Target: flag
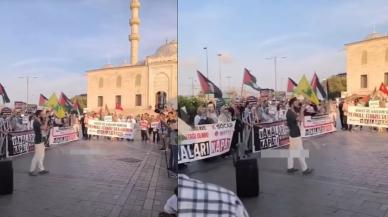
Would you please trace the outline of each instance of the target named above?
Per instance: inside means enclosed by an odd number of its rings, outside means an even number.
[[[320,82],[318,77],[316,73],[314,73],[314,75],[311,81],[311,86],[313,90],[315,93],[316,95],[317,93],[317,87],[320,93],[323,98],[326,98],[326,94],[327,95],[321,83]]]
[[[385,87],[384,83],[381,83],[379,90],[380,91],[387,95],[388,95],[388,90],[386,86]]]
[[[79,105],[77,99],[77,98],[74,98],[73,109],[74,111],[75,109],[80,117],[80,115]]]
[[[48,99],[42,94],[40,94],[39,101],[39,106],[43,106],[47,103]]]
[[[317,106],[319,103],[319,101],[315,93],[307,80],[306,76],[304,74],[303,76],[299,83],[295,89],[293,93],[297,96],[301,95],[308,99]]]
[[[214,97],[217,98],[222,98],[222,91],[212,82],[201,73],[202,72],[197,71],[198,77],[202,90],[205,94],[214,94]]]
[[[10,103],[10,100],[5,90],[5,89],[1,83],[0,84],[0,94],[2,97],[4,105],[6,103]]]
[[[297,87],[297,83],[293,80],[294,79],[288,78],[287,91],[288,92],[293,92],[296,87]]]
[[[54,113],[58,118],[64,118],[66,113],[65,109],[62,105],[58,104],[53,107]]]
[[[54,92],[48,100],[46,104],[45,105],[46,107],[53,108],[59,104],[58,101],[57,97]]]
[[[61,93],[59,100],[59,104],[64,107],[67,111],[71,111],[73,107],[73,105],[70,99],[62,92]]]
[[[118,110],[123,111],[123,107],[122,109],[121,104],[117,103],[116,104],[116,108],[114,109]]]
[[[255,77],[255,76],[252,75],[248,69],[244,68],[243,84],[247,85],[258,91],[260,91],[261,88],[257,85],[257,81]]]

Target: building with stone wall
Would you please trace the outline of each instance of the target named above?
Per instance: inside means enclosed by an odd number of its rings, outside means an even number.
[[[139,0],[132,0],[131,5],[131,12],[132,16],[130,20],[131,32],[129,36],[129,40],[131,44],[131,63],[119,66],[107,65],[101,68],[87,71],[87,106],[89,111],[98,111],[107,107],[112,113],[118,105],[123,108],[123,113],[127,114],[131,113],[135,114],[154,111],[157,99],[156,95],[161,94],[166,96],[167,104],[176,106],[177,86],[177,41],[167,42],[159,48],[154,54],[147,57],[142,61],[138,61],[138,50],[140,37],[139,34],[139,23],[140,25],[139,12],[140,4]]]
[[[388,86],[388,36],[384,36],[377,33],[371,33],[364,40],[351,43],[345,45],[346,49],[347,94],[349,95],[354,94],[368,95],[376,88],[378,89],[382,81]]]

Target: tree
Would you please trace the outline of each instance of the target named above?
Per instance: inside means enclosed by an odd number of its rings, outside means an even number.
[[[83,111],[83,109],[87,107],[87,95],[85,94],[80,94],[82,95],[77,95],[71,98],[71,101],[74,103],[76,100],[78,103],[81,111]]]
[[[201,106],[206,105],[206,100],[204,97],[198,96],[178,96],[178,110],[181,118],[186,119],[185,121],[189,124],[193,124],[194,118],[197,112],[197,108]],[[184,116],[181,109],[183,109],[181,108],[185,107],[187,116],[185,117],[187,118],[182,117]]]
[[[326,87],[326,82],[328,82],[328,89],[329,87],[328,95],[329,99],[333,99],[339,97],[341,97],[341,92],[347,90],[346,77],[342,76],[332,76],[322,83],[323,86]]]

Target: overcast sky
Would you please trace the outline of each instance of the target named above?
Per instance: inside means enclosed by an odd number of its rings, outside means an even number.
[[[274,88],[275,84],[273,60],[266,60],[267,57],[276,56],[283,56],[287,58],[278,61],[278,87],[281,91],[286,89],[287,77],[292,77],[297,83],[304,73],[310,80],[315,70],[321,80],[331,75],[341,73],[346,71],[344,44],[364,39],[375,27],[376,31],[384,34],[388,32],[388,4],[386,0],[347,0],[331,1],[319,0],[315,1],[301,0],[282,0],[278,1],[262,0],[246,0],[242,1],[228,0],[197,0],[195,1],[179,1],[178,25],[179,45],[179,93],[184,94],[191,94],[191,77],[195,78],[195,87],[199,87],[196,74],[197,69],[201,71],[206,75],[206,57],[203,47],[208,47],[209,65],[209,78],[219,85],[219,67],[217,53],[223,53],[225,57],[222,61],[221,68],[223,87],[232,86],[241,88],[243,68],[248,68],[257,77],[259,86],[266,88]],[[228,81],[227,76],[231,76],[230,83]]]
[[[11,101],[26,100],[26,81],[18,78],[26,75],[40,77],[30,81],[30,103],[37,103],[40,92],[48,97],[54,92],[58,94],[62,91],[70,97],[77,94],[87,93],[85,71],[98,68],[110,62],[114,65],[118,65],[130,60],[130,45],[128,40],[130,11],[130,0],[16,0],[1,0],[0,5],[0,45],[1,49],[0,56],[0,82],[4,85]],[[154,53],[157,48],[167,40],[177,40],[177,0],[165,0],[161,1],[149,0],[141,0],[140,17],[141,21],[140,30],[141,37],[139,55],[141,59]]]

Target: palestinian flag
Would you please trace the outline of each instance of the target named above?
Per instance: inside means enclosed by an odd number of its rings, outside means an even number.
[[[288,78],[287,91],[288,92],[293,92],[296,87],[297,87],[297,83],[293,80],[294,79]]]
[[[59,100],[59,104],[64,107],[67,111],[71,111],[73,107],[73,105],[70,99],[62,92],[61,93]]]
[[[198,77],[202,90],[205,94],[214,94],[214,97],[217,98],[222,98],[222,91],[212,82],[201,73],[202,72],[197,71]]]
[[[80,107],[76,98],[75,97],[72,109],[77,111],[78,115],[80,115],[80,112],[79,107]]]
[[[388,95],[388,90],[386,86],[385,87],[384,83],[381,83],[379,90],[380,91],[384,93],[386,95]]]
[[[40,94],[39,101],[39,106],[45,106],[46,102],[47,104],[48,99],[42,94]]]
[[[118,110],[123,111],[123,109],[121,105],[122,104],[116,103],[116,108],[114,109]]]
[[[311,86],[314,92],[317,94],[317,87],[322,97],[325,99],[327,95],[324,89],[324,88],[320,82],[318,77],[316,73],[314,73],[314,75],[311,81]]]
[[[256,82],[257,82],[256,78],[250,73],[248,69],[244,68],[244,71],[243,84],[247,85],[258,91],[260,91],[261,88],[258,86]]]
[[[10,100],[5,90],[5,89],[1,83],[0,84],[0,94],[2,97],[4,105],[6,103],[10,103]]]

